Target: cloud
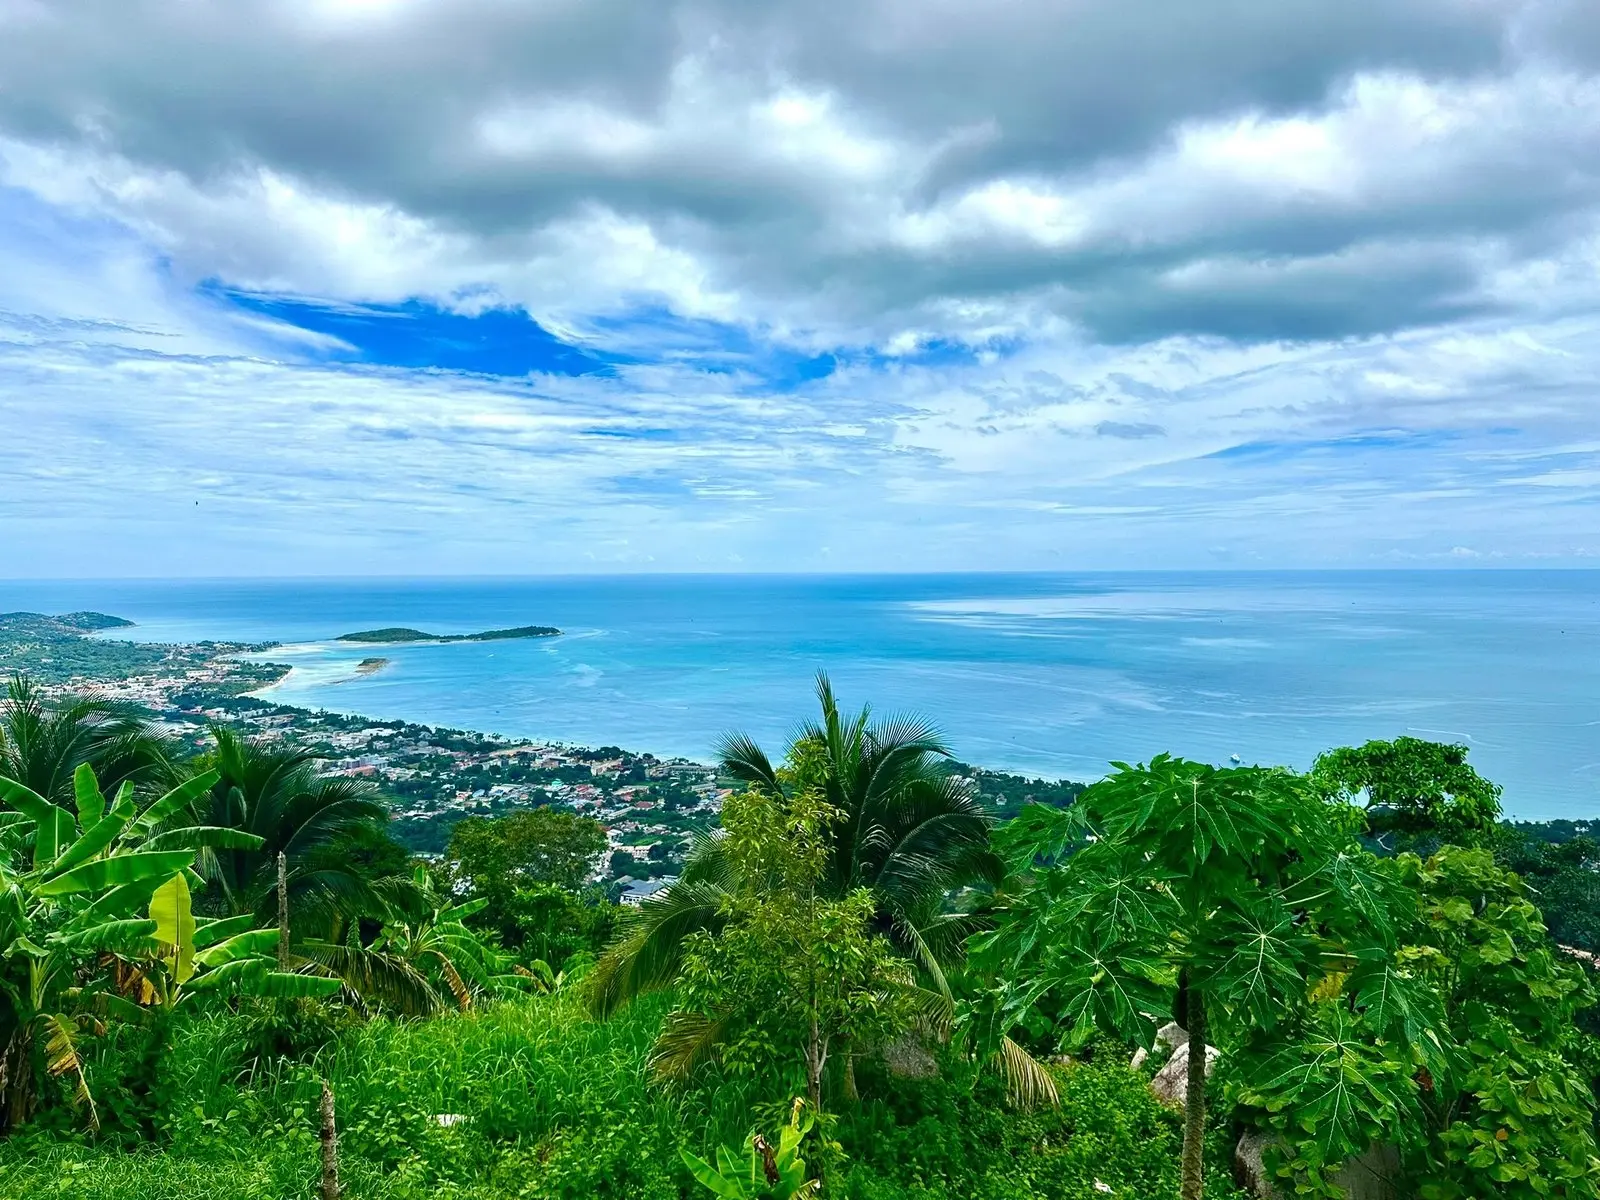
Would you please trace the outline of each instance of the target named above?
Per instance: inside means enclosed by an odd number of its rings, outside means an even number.
[[[1580,0],[1252,0],[1206,7],[1176,0],[806,0],[662,0],[237,0],[230,4],[0,2],[0,504],[0,572],[191,571],[265,570],[549,570],[580,566],[826,569],[1444,562],[1468,546],[1486,562],[1582,560],[1600,548],[1600,449],[1593,444],[1600,226],[1600,22]]]
[[[491,291],[557,329],[652,298],[681,315],[754,325],[779,338],[883,346],[897,337],[1016,337],[1061,319],[1112,341],[1201,332],[1267,340],[1376,333],[1493,310],[1493,272],[1561,255],[1596,205],[1600,91],[1572,51],[1590,28],[1584,7],[1541,0],[1246,0],[1217,11],[1171,0],[1001,0],[987,6],[904,0],[751,4],[690,0],[639,7],[610,0],[424,3],[242,0],[226,7],[108,0],[67,9],[9,0],[2,8],[0,123],[11,182],[129,220],[186,271],[249,288],[392,302]]]

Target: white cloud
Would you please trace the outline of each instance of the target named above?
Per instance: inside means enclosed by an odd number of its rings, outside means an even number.
[[[1218,12],[1174,0],[999,0],[987,6],[907,0],[630,4],[615,0],[162,3],[100,0],[69,8],[0,0],[0,504],[28,518],[0,527],[0,571],[306,569],[553,569],[571,565],[912,567],[1207,564],[1217,559],[1358,565],[1374,561],[1580,559],[1600,548],[1600,452],[1593,446],[1600,214],[1600,27],[1564,0],[1253,0]],[[613,375],[518,382],[337,364],[353,344],[227,302],[229,289],[344,306],[425,298],[468,314],[510,302],[568,340],[630,360]],[[819,382],[774,381],[780,357],[837,352],[841,367]]]

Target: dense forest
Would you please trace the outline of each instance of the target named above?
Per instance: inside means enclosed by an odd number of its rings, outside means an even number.
[[[677,881],[635,908],[613,905],[594,881],[607,840],[595,820],[551,806],[459,822],[442,854],[419,859],[394,839],[386,804],[361,780],[325,775],[314,756],[215,727],[199,755],[186,754],[133,709],[92,697],[50,702],[19,676],[0,707],[0,1196],[231,1198],[849,1197],[853,1200],[1276,1196],[1590,1198],[1600,1194],[1600,1024],[1593,1008],[1600,937],[1600,848],[1586,823],[1505,823],[1499,789],[1474,771],[1463,748],[1407,738],[1328,751],[1309,771],[1208,765],[1160,755],[1086,786],[990,775],[962,766],[930,725],[845,710],[820,678],[812,718],[778,757],[737,733],[720,742],[720,772],[735,785],[714,832],[695,834]]]

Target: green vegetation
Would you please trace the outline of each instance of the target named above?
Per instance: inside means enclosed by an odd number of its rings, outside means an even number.
[[[436,635],[405,627],[388,627],[345,634],[338,637],[338,641],[360,643],[460,642],[476,642],[553,636],[559,635],[561,631],[553,627],[537,626],[524,626],[469,634]]]
[[[1234,1154],[1256,1146],[1261,1181],[1282,1196],[1336,1197],[1349,1161],[1385,1164],[1399,1197],[1592,1199],[1600,1188],[1593,971],[1564,947],[1594,944],[1595,854],[1588,828],[1499,826],[1498,790],[1467,767],[1463,750],[1407,739],[1330,752],[1311,773],[1211,766],[1161,756],[1085,788],[973,772],[919,721],[847,713],[819,678],[819,714],[775,762],[744,736],[723,741],[721,827],[693,833],[682,876],[636,910],[608,904],[594,876],[609,842],[597,821],[553,807],[458,822],[439,860],[415,860],[395,840],[382,798],[361,780],[328,776],[308,750],[212,727],[198,755],[149,734],[132,711],[72,700],[52,703],[18,680],[0,712],[0,1196],[308,1197],[319,1193],[321,1097],[332,1096],[344,1196],[381,1200],[630,1197],[1048,1200],[1235,1200]],[[564,758],[626,776],[626,756],[609,748]],[[442,735],[441,754],[463,754],[476,735]]]
[[[27,672],[35,683],[51,685],[75,681],[111,682],[158,672],[176,676],[211,665],[220,655],[267,651],[273,644],[241,644],[205,642],[187,645],[164,645],[88,636],[106,630],[132,627],[132,622],[102,613],[82,612],[55,616],[26,612],[0,613],[0,673]],[[289,668],[275,664],[234,662],[227,672],[239,680],[228,689],[263,686],[283,676]]]

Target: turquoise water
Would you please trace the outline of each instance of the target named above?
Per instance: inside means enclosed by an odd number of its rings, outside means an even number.
[[[811,675],[826,668],[848,704],[870,699],[879,711],[913,708],[940,722],[964,760],[1031,773],[1094,778],[1110,759],[1143,759],[1163,749],[1220,762],[1230,758],[1304,766],[1324,747],[1404,734],[1467,742],[1480,769],[1505,785],[1508,810],[1532,818],[1600,816],[1600,572],[1463,572],[1112,574],[837,577],[693,576],[446,581],[0,583],[0,610],[97,608],[138,621],[137,638],[279,640],[293,645],[270,656],[297,665],[276,695],[290,703],[485,730],[705,758],[718,732],[740,726],[776,747],[810,707]],[[339,633],[395,623],[452,633],[525,624],[555,624],[568,632],[561,639],[365,649],[328,644]],[[380,674],[352,678],[354,663],[376,653],[393,660]]]

